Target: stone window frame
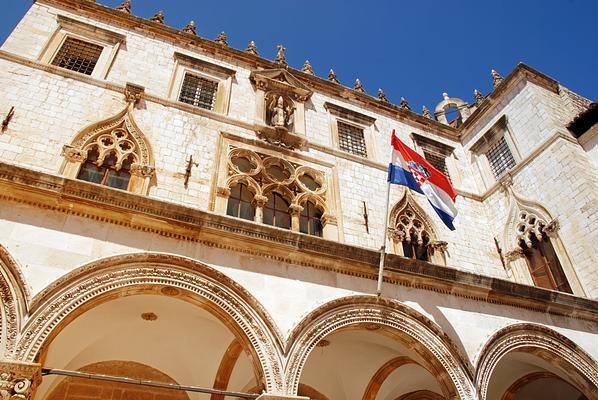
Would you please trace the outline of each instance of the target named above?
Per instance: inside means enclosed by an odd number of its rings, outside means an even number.
[[[182,104],[186,104],[191,107],[198,108],[226,115],[229,110],[232,83],[236,74],[235,70],[178,52],[174,52],[173,56],[174,60],[174,66],[168,90],[168,98]],[[209,110],[179,101],[179,97],[182,89],[184,79],[187,74],[193,75],[214,82],[218,83],[213,109]]]
[[[102,80],[106,78],[112,66],[120,47],[126,43],[126,36],[106,29],[95,26],[61,15],[56,15],[57,27],[40,53],[37,61],[50,65],[68,38],[76,39],[103,47],[102,51],[90,77]]]
[[[501,116],[487,132],[471,146],[470,150],[474,156],[475,164],[477,165],[482,181],[487,189],[493,185],[519,164],[522,160],[522,156],[509,124],[507,115]],[[497,178],[492,171],[490,163],[487,157],[487,153],[490,148],[503,138],[515,162],[514,166],[503,171],[500,177]]]
[[[331,133],[333,146],[344,153],[353,155],[353,156],[370,160],[375,160],[376,156],[374,147],[373,132],[374,126],[376,119],[374,118],[343,107],[329,102],[325,102],[324,107],[329,113]],[[339,143],[339,133],[338,124],[339,122],[362,129],[364,137],[366,152],[366,157],[349,152],[341,149]]]
[[[458,186],[461,182],[460,168],[457,164],[457,159],[455,153],[455,147],[449,145],[414,132],[410,134],[416,151],[426,158],[426,153],[429,153],[439,157],[443,157],[444,159],[449,179],[453,186]]]

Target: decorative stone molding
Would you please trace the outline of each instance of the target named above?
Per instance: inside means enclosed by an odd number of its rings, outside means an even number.
[[[227,198],[230,197],[231,192],[230,188],[224,187],[218,187],[216,191],[216,194],[221,197]]]
[[[63,145],[62,154],[68,162],[75,163],[80,163],[84,162],[87,158],[87,151],[82,149],[76,148],[70,145]]]
[[[127,82],[124,91],[124,95],[127,103],[131,103],[136,104],[141,100],[145,92],[145,88],[141,86]]]
[[[252,204],[255,207],[259,207],[263,208],[267,202],[268,201],[268,197],[260,195],[255,195],[253,199]]]
[[[475,399],[475,391],[472,383],[469,379],[469,373],[465,359],[436,324],[414,310],[396,301],[379,298],[375,296],[351,296],[334,300],[313,311],[291,332],[288,342],[288,360],[286,368],[286,390],[288,394],[297,393],[300,376],[310,353],[322,339],[334,332],[344,328],[353,328],[372,323],[377,324],[396,337],[410,343],[411,347],[429,364],[424,366],[434,372],[446,398],[454,396],[464,400]]]
[[[403,197],[393,208],[390,213],[389,221],[388,225],[390,229],[391,235],[394,239],[407,240],[409,243],[414,237],[418,244],[421,245],[426,241],[430,242],[437,237],[424,211],[419,206],[411,194],[405,189]]]
[[[148,165],[136,164],[132,164],[130,170],[131,174],[137,176],[145,178],[148,177],[152,177],[155,173],[155,168],[152,166]]]
[[[298,217],[301,213],[303,211],[303,207],[297,204],[291,204],[289,207],[289,213],[294,217]]]
[[[560,229],[560,224],[559,220],[556,218],[548,222],[546,226],[543,227],[543,232],[548,236],[554,239],[557,235],[557,233]]]
[[[41,364],[25,363],[14,361],[0,361],[0,395],[3,400],[29,400],[34,390],[41,382]]]
[[[258,383],[263,381],[268,393],[284,394],[284,384],[282,376],[281,335],[270,317],[256,299],[238,284],[223,274],[204,264],[184,257],[161,253],[137,253],[115,256],[93,262],[67,274],[54,282],[36,297],[31,318],[16,347],[15,358],[29,363],[37,357],[41,348],[70,320],[87,307],[93,306],[108,293],[127,292],[136,287],[136,293],[145,289],[156,294],[156,287],[164,286],[173,287],[218,310],[217,314],[244,344],[244,349],[251,354]]]
[[[445,241],[435,240],[430,242],[429,247],[429,248],[433,250],[433,251],[446,252],[448,248],[448,243]]]
[[[321,221],[324,226],[329,225],[336,225],[338,224],[337,217],[329,214],[323,214]]]
[[[502,83],[504,79],[496,70],[492,69],[491,72],[491,74],[493,82],[493,88],[495,89]]]
[[[493,375],[494,370],[505,356],[513,352],[521,352],[530,353],[539,357],[553,366],[564,372],[582,393],[589,398],[593,398],[592,393],[598,385],[598,363],[570,340],[557,332],[541,325],[530,323],[521,323],[508,326],[499,330],[489,339],[476,356],[476,376],[475,381],[480,400],[487,400],[488,387]]]
[[[522,249],[518,247],[514,249],[506,252],[504,255],[505,260],[510,263],[511,262],[519,259],[524,257],[524,253]]]

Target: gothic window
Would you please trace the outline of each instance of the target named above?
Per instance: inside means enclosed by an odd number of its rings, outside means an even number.
[[[103,160],[99,160],[99,153],[97,147],[89,148],[87,159],[82,166],[77,178],[83,180],[124,190],[127,190],[131,175],[130,170],[133,156],[129,155],[118,165],[117,153],[113,151],[106,155]]]
[[[401,243],[403,251],[403,256],[408,258],[412,258],[424,261],[429,261],[428,249],[429,241],[428,235],[424,233],[424,234],[420,240],[414,231],[403,239]]]
[[[210,110],[213,110],[215,103],[216,95],[219,83],[202,77],[187,73],[186,73],[184,77],[179,97],[179,101],[190,104],[194,106]]]
[[[244,183],[239,183],[232,187],[227,206],[227,215],[252,221],[254,220],[255,213],[255,209],[252,204],[254,195]]]
[[[338,121],[338,136],[340,149],[362,157],[367,157],[367,153],[363,129],[340,121]]]
[[[264,208],[263,215],[263,221],[265,224],[287,229],[291,229],[291,217],[289,213],[289,204],[279,193],[271,193]]]
[[[323,232],[321,220],[322,216],[322,212],[318,209],[314,203],[308,200],[303,206],[300,217],[300,232],[315,236],[320,236],[321,238]]]
[[[491,168],[492,172],[496,178],[500,177],[508,170],[515,166],[515,160],[511,151],[504,137],[504,136],[491,145],[485,153]]]
[[[538,240],[536,236],[532,237],[531,246],[527,246],[523,241],[521,245],[532,279],[535,285],[543,288],[561,291],[564,292],[573,293],[559,261],[556,253],[549,239],[544,234],[542,239]]]
[[[67,37],[63,43],[60,49],[54,58],[52,64],[62,68],[88,75],[91,75],[95,67],[104,47],[71,37]]]

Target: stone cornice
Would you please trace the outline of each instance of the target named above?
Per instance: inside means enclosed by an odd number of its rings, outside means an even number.
[[[339,243],[212,213],[207,212],[82,181],[72,180],[0,162],[0,199],[26,204],[44,209],[71,214],[182,240],[189,240],[208,246],[250,254],[279,261],[373,280],[377,278],[379,255],[377,251]],[[541,312],[594,321],[598,321],[598,302],[566,294],[529,286],[419,261],[388,255],[384,280],[389,283],[419,288],[485,302],[509,305]]]

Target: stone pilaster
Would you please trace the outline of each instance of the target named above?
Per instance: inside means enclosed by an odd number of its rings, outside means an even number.
[[[70,145],[64,145],[62,150],[62,154],[65,159],[65,165],[63,171],[64,176],[72,179],[76,178],[78,174],[82,164],[87,158],[87,151],[82,149],[77,148]]]

